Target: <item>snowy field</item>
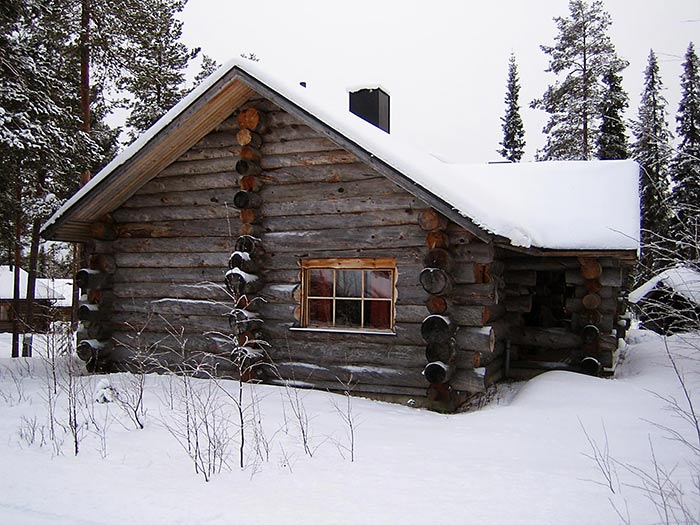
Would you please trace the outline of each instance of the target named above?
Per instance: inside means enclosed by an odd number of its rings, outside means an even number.
[[[390,404],[332,394],[275,387],[244,385],[241,405],[244,410],[244,469],[239,468],[240,427],[237,383],[186,379],[170,376],[144,376],[144,410],[137,414],[145,427],[139,430],[128,413],[138,394],[139,375],[73,376],[65,359],[58,359],[53,367],[44,358],[9,359],[10,335],[0,333],[0,524],[177,523],[228,523],[419,524],[434,523],[543,524],[676,523],[657,506],[662,500],[642,478],[672,471],[664,491],[669,498],[671,482],[683,485],[685,508],[698,520],[698,490],[692,488],[692,467],[700,464],[691,447],[672,438],[675,432],[697,448],[696,428],[679,416],[688,407],[661,338],[648,332],[633,332],[615,379],[600,379],[563,372],[549,372],[531,381],[502,386],[486,407],[469,413],[446,415]],[[698,335],[669,338],[669,348],[693,393],[699,386]],[[348,420],[354,423],[354,448],[351,442]],[[215,471],[207,483],[200,470]],[[199,457],[200,473],[195,472],[193,457]],[[673,398],[678,401],[678,409],[668,409]]]

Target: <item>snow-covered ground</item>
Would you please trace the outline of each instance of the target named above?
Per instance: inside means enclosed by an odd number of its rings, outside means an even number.
[[[684,484],[686,506],[698,520],[698,491],[691,487],[691,466],[700,463],[690,447],[670,438],[673,430],[697,446],[696,430],[668,406],[673,397],[684,410],[687,405],[659,335],[634,331],[615,379],[600,379],[563,372],[549,372],[527,383],[506,384],[486,407],[475,412],[443,415],[413,408],[356,398],[350,400],[351,418],[355,425],[355,461],[351,463],[347,399],[339,395],[277,387],[244,385],[242,407],[246,409],[244,469],[238,467],[239,436],[236,404],[238,384],[152,375],[145,376],[144,428],[138,430],[114,396],[126,399],[138,390],[132,375],[80,376],[75,383],[79,454],[75,456],[69,426],[67,361],[58,360],[54,442],[50,438],[51,368],[43,358],[9,359],[9,334],[0,334],[0,523],[16,524],[151,523],[340,523],[357,524],[412,523],[565,524],[623,523],[623,519],[638,524],[664,522],[648,493],[640,487],[644,473],[654,474],[654,464],[672,472],[672,481]],[[196,472],[186,449],[187,404],[191,421],[208,416],[212,448],[198,426],[202,455],[217,449],[224,464],[208,483]],[[681,335],[668,341],[693,395],[698,387],[700,335]],[[300,430],[300,419],[308,434],[308,455]],[[600,451],[601,469],[586,434]],[[611,473],[613,494],[602,473]]]

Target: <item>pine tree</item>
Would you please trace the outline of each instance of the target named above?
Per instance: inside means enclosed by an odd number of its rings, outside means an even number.
[[[554,17],[558,30],[553,46],[540,46],[544,53],[550,56],[548,71],[565,77],[548,87],[542,97],[532,102],[531,107],[545,111],[551,115],[543,130],[547,137],[547,144],[538,154],[539,160],[591,159],[594,154],[600,127],[599,109],[603,100],[604,87],[602,83],[603,75],[609,71],[618,73],[627,66],[627,62],[619,58],[607,33],[611,20],[609,14],[604,10],[602,1],[595,0],[590,4],[583,0],[569,0],[570,18]]]
[[[501,156],[513,162],[519,162],[522,158],[524,153],[525,143],[524,134],[525,134],[523,122],[520,115],[519,96],[520,88],[516,62],[514,54],[511,54],[509,61],[508,76],[505,100],[506,106],[505,116],[501,118],[502,122],[503,140],[500,144],[503,148],[498,151]]]
[[[681,98],[676,118],[677,124],[676,130],[679,140],[677,153],[672,163],[671,175],[675,185],[673,189],[674,209],[673,237],[678,244],[678,249],[685,257],[697,263],[699,258],[700,239],[700,64],[692,42],[688,46],[683,65],[683,72],[681,76]]]
[[[623,114],[628,106],[628,97],[622,86],[622,77],[611,69],[604,74],[602,79],[605,89],[600,109],[601,121],[597,142],[597,158],[603,160],[616,160],[629,158],[628,142]]]
[[[200,70],[194,79],[194,86],[196,87],[219,68],[220,66],[217,62],[206,54],[202,54],[202,61],[201,65]]]
[[[182,22],[176,19],[175,15],[183,9],[187,0],[144,0],[143,4],[147,7],[147,15],[140,20],[136,21],[131,35],[132,41],[128,54],[127,75],[120,83],[120,87],[127,90],[133,97],[129,105],[131,111],[126,123],[131,128],[130,135],[133,140],[153,124],[183,97],[187,92],[184,87],[185,79],[185,70],[190,60],[198,54],[199,49],[190,50],[179,41],[182,34]]]
[[[663,85],[656,56],[652,49],[649,55],[639,107],[637,121],[632,124],[635,140],[632,146],[633,158],[640,164],[641,172],[640,188],[641,206],[641,253],[639,278],[645,279],[668,263],[668,248],[667,244],[669,211],[669,168],[672,134],[668,128],[667,119],[667,102],[663,94]]]

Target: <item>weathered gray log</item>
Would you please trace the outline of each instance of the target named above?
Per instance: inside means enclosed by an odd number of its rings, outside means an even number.
[[[427,343],[425,351],[425,356],[428,362],[438,361],[449,362],[454,362],[456,358],[456,341],[451,337],[447,342]]]
[[[447,295],[451,292],[453,285],[452,279],[448,272],[439,268],[425,268],[420,272],[419,279],[420,282],[425,291],[434,295]]]
[[[126,201],[121,205],[125,208],[155,208],[171,206],[213,206],[217,205],[224,206],[228,203],[232,203],[235,193],[233,190],[223,189],[210,189],[202,190],[198,190],[170,192],[135,195]]]
[[[405,225],[415,226],[415,215],[411,209],[394,209],[381,211],[371,211],[341,215],[336,213],[313,215],[308,214],[292,216],[265,216],[265,229],[271,232],[315,230],[322,229],[331,225],[337,225],[341,219],[348,229]],[[262,209],[266,214],[269,208],[264,202]]]
[[[498,291],[495,283],[488,283],[484,284],[474,284],[456,285],[453,287],[451,299],[454,305],[490,305],[498,303]]]
[[[503,377],[503,364],[501,359],[497,359],[485,367],[474,369],[457,369],[450,380],[450,384],[455,390],[467,392],[484,392],[491,385]]]
[[[494,247],[490,244],[475,241],[470,244],[453,246],[450,252],[454,257],[457,263],[466,262],[474,262],[484,264],[490,264],[494,259]]]
[[[262,203],[262,199],[259,194],[253,192],[247,191],[240,191],[235,194],[233,198],[233,202],[234,206],[240,209],[247,208],[259,208]]]
[[[270,217],[290,215],[309,215],[347,213],[359,213],[369,211],[393,210],[397,209],[404,210],[416,205],[419,201],[415,197],[405,194],[384,195],[380,194],[374,196],[368,195],[354,197],[334,198],[320,198],[314,201],[310,192],[308,197],[274,202],[265,201],[264,212],[266,217]],[[267,185],[263,192],[269,187]]]
[[[193,280],[187,281],[176,281],[171,273],[172,282],[154,281],[138,282],[138,281],[119,283],[114,288],[114,297],[120,299],[146,299],[153,300],[164,297],[169,297],[175,299],[211,300],[221,302],[231,301],[222,282],[224,272],[219,269],[216,276],[216,281]],[[154,270],[154,272],[162,272],[162,270]]]
[[[483,327],[460,327],[453,336],[455,340],[458,350],[467,350],[491,353],[495,351],[495,331],[493,327],[489,326]]]
[[[430,315],[426,317],[421,325],[421,334],[424,340],[429,343],[440,343],[447,344],[455,332],[456,327],[448,317],[440,315]]]
[[[267,184],[263,190],[265,203],[297,201],[301,202],[312,202],[324,200],[343,200],[353,197],[376,197],[382,195],[405,195],[405,192],[380,175],[372,179],[366,179],[359,181],[328,183],[316,183],[312,185],[304,183],[281,186],[274,184]],[[367,206],[368,211],[371,211],[371,207]]]
[[[241,159],[236,162],[235,170],[239,175],[244,176],[254,176],[260,174],[262,170],[260,162],[256,160]]]
[[[262,146],[261,150],[264,156],[281,155],[300,153],[332,151],[338,150],[338,146],[330,140],[323,138],[294,139],[294,134],[290,134],[290,140],[280,141],[281,136],[277,135],[271,137],[279,139],[274,142],[268,142],[268,135],[265,136],[266,143]]]
[[[519,345],[531,346],[549,349],[565,349],[580,348],[582,344],[582,340],[580,336],[560,329],[546,329],[531,327],[515,327],[509,331],[509,337],[512,342]]]
[[[331,382],[335,381],[346,384],[359,383],[371,385],[420,387],[425,385],[425,380],[422,374],[422,369],[409,369],[390,367],[379,367],[375,366],[369,367],[350,365],[345,366],[339,365],[320,366],[313,363],[284,361],[275,363],[274,368],[280,378],[307,383],[311,386],[316,382]]]
[[[588,308],[591,309],[596,309],[601,312],[610,313],[615,312],[617,307],[617,301],[613,298],[609,298],[603,299],[598,296],[597,299],[591,298],[588,302],[589,306],[597,303],[597,308]],[[575,313],[581,312],[586,309],[582,298],[572,297],[566,299],[565,307],[568,312]]]
[[[603,287],[622,287],[622,272],[620,268],[604,268],[601,274],[598,278],[598,280]],[[574,270],[567,270],[565,274],[566,282],[570,284],[581,285],[585,284],[585,280],[580,271]]]
[[[455,367],[441,361],[434,361],[427,364],[423,370],[423,374],[428,383],[433,384],[443,384],[449,381],[453,374],[455,369]]]
[[[580,273],[580,262],[574,257],[515,257],[517,258],[506,259],[505,262],[506,271],[526,271],[530,270],[541,271],[556,271],[575,270]]]
[[[421,387],[410,387],[391,385],[368,385],[352,382],[350,390],[351,393],[365,394],[369,393],[374,394],[419,397],[424,397],[426,393],[425,384]],[[297,388],[312,388],[318,390],[325,390],[333,392],[344,392],[348,390],[347,386],[338,381],[315,381],[311,384],[300,381],[287,380],[281,379],[275,379],[266,381],[271,384]]]
[[[218,253],[122,253],[115,256],[119,268],[126,272],[128,268],[202,268],[206,267],[223,269],[226,265],[227,261],[227,256],[226,252],[222,251]]]
[[[308,184],[325,183],[341,183],[366,180],[376,178],[377,173],[369,167],[363,163],[351,163],[346,164],[323,166],[291,167],[265,171],[261,174],[261,178],[266,182],[281,185],[304,183]]]
[[[454,306],[447,312],[454,323],[458,325],[469,326],[481,326],[484,313],[484,307],[478,306]],[[424,319],[426,315],[426,308],[422,305],[397,304],[396,309],[396,322],[401,323],[405,322],[412,323],[421,323]],[[431,313],[442,314],[439,312],[429,312]],[[398,294],[401,295],[401,289]]]
[[[262,169],[267,171],[282,168],[298,166],[307,166],[330,165],[348,163],[354,163],[358,161],[357,157],[345,150],[338,149],[333,151],[295,153],[284,155],[265,155],[261,160]]]
[[[263,244],[268,252],[294,252],[300,250],[313,250],[321,245],[325,250],[359,248],[381,248],[390,249],[420,246],[423,241],[420,230],[410,226],[391,226],[373,229],[357,229],[349,230],[338,223],[338,228],[329,228],[322,230],[279,232],[271,232],[263,234]]]
[[[97,270],[85,269],[85,268],[78,271],[76,275],[76,280],[77,284],[82,290],[93,289],[110,289],[113,285],[113,275],[108,273],[101,272]]]
[[[116,300],[113,306],[113,312],[135,312],[155,314],[159,314],[165,316],[187,315],[194,316],[218,316],[225,321],[227,313],[232,309],[230,303],[219,303],[207,300],[187,300],[167,297],[150,300]]]
[[[195,150],[217,148],[228,148],[237,144],[235,134],[228,132],[212,132],[207,135],[191,148]]]
[[[202,190],[231,188],[236,186],[238,177],[230,172],[220,173],[209,173],[198,175],[182,175],[166,177],[159,176],[143,185],[136,194],[141,195],[170,192],[184,191],[188,191],[196,188]]]
[[[218,173],[234,172],[236,163],[239,159],[236,151],[231,154],[223,158],[207,159],[201,160],[181,161],[175,162],[163,170],[160,175],[165,177],[187,175],[211,174]]]

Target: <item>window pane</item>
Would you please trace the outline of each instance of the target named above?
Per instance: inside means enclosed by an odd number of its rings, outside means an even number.
[[[309,326],[332,326],[332,300],[328,299],[318,300],[310,299],[308,302],[308,311],[309,309],[308,322]]]
[[[344,300],[338,299],[336,302],[336,326],[351,327],[361,327],[361,300]]]
[[[361,297],[362,275],[362,270],[336,270],[336,297],[354,297],[358,298]]]
[[[391,329],[391,301],[365,301],[364,306],[364,315],[365,313],[364,326],[367,328],[382,329]]]
[[[378,298],[391,298],[393,285],[392,271],[388,270],[376,270],[374,271],[367,271],[365,274],[365,297]]]
[[[308,296],[315,297],[333,297],[333,292],[332,284],[333,282],[333,270],[329,269],[310,269],[308,273],[309,291]]]

